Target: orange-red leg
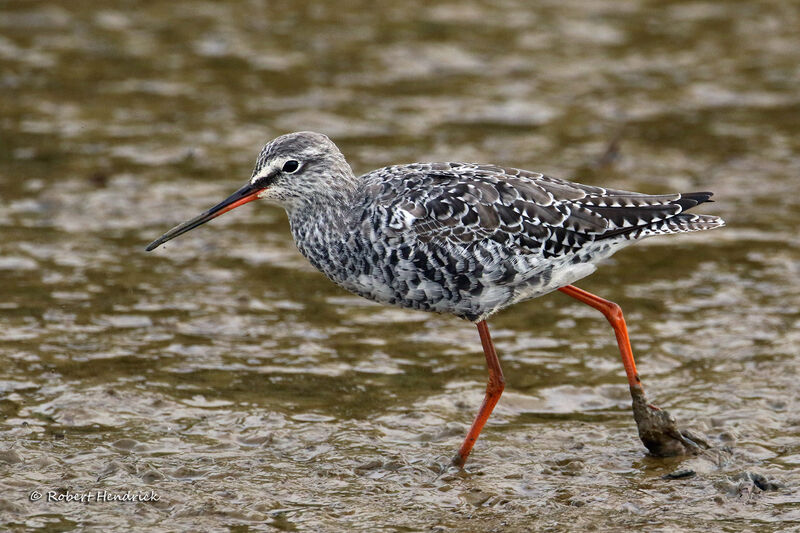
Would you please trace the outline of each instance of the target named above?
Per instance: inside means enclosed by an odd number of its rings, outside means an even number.
[[[614,329],[631,391],[633,412],[640,438],[653,456],[668,457],[699,453],[703,449],[708,447],[703,440],[679,429],[674,418],[668,413],[648,403],[636,369],[626,325],[620,307],[615,303],[603,299],[576,287],[569,285],[558,290],[601,311],[606,317]]]
[[[632,388],[636,388],[643,389],[637,372],[629,338],[625,322],[622,311],[619,305],[613,302],[606,300],[574,286],[570,285],[558,289],[562,292],[602,312],[614,329],[616,337],[629,383]]]
[[[486,359],[489,375],[485,396],[481,407],[458,453],[453,460],[453,464],[461,468],[465,463],[481,431],[491,414],[505,387],[505,381],[495,349],[490,336],[486,320],[476,323]]]

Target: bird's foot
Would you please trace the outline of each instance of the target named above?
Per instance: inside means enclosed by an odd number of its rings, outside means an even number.
[[[459,469],[463,469],[466,462],[466,457],[464,457],[459,453],[458,453],[451,459],[449,467],[450,466],[455,467]]]
[[[640,439],[653,456],[662,457],[671,457],[685,455],[695,455],[710,447],[704,440],[684,430],[680,430],[674,417],[667,412],[649,403],[642,388],[634,385],[631,389],[633,414],[638,428]]]

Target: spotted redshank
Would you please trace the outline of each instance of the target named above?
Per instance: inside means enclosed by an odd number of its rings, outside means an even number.
[[[595,271],[597,263],[633,242],[656,235],[713,229],[725,224],[718,216],[685,213],[689,209],[710,199],[712,192],[651,195],[579,184],[524,170],[490,165],[458,163],[418,163],[385,167],[357,177],[338,148],[327,136],[307,131],[280,136],[263,147],[250,180],[232,195],[199,216],[172,229],[146,247],[148,251],[239,206],[261,198],[285,207],[298,250],[319,270],[344,289],[377,302],[426,311],[448,313],[476,324],[487,363],[489,376],[484,401],[453,463],[462,468],[504,388],[504,377],[485,319],[510,305],[558,290],[602,312],[614,329],[636,409],[637,401],[644,398],[623,315],[618,305],[570,285]],[[640,436],[653,455],[678,454],[694,444],[678,431],[667,413],[649,405],[646,420],[636,417]]]

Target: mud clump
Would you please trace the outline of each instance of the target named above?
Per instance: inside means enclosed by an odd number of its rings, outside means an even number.
[[[632,408],[640,439],[652,456],[661,457],[671,457],[687,455],[696,455],[709,447],[703,439],[685,430],[680,430],[674,417],[667,412],[649,403],[642,387],[631,387]]]

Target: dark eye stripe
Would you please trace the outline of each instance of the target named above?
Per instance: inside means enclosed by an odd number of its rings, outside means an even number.
[[[284,164],[282,168],[282,171],[288,173],[292,173],[296,171],[299,167],[299,162],[295,160],[289,160],[284,163]]]
[[[256,179],[253,183],[259,186],[266,187],[272,185],[275,181],[279,173],[278,171],[273,170],[267,174]]]

